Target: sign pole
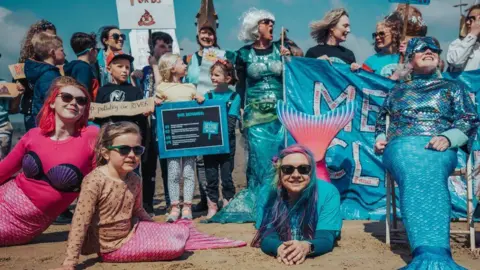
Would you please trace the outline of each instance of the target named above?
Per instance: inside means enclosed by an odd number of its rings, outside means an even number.
[[[409,14],[410,4],[408,1],[406,4],[406,8],[405,12],[403,28],[402,35],[402,40],[403,42],[406,38],[407,29],[408,25],[408,18]]]

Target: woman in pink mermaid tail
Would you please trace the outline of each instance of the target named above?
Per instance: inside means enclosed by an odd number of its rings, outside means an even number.
[[[187,250],[195,250],[246,246],[245,242],[212,237],[198,232],[193,226],[192,221],[186,220],[162,224],[154,222],[142,207],[141,181],[139,176],[133,172],[140,162],[140,157],[144,151],[138,126],[129,122],[106,123],[101,129],[96,146],[96,163],[98,167],[86,176],[82,184],[80,194],[68,239],[67,256],[61,269],[74,269],[78,262],[80,254],[90,254],[97,253],[104,262],[133,262],[171,260],[179,257]]]
[[[29,130],[21,139],[7,157],[0,162],[0,246],[7,246],[24,244],[29,242],[49,227],[59,214],[63,212],[77,197],[83,177],[91,171],[94,165],[94,142],[99,129],[95,127],[87,127],[88,113],[90,106],[90,99],[87,90],[72,78],[68,77],[60,77],[53,82],[49,90],[50,94],[39,113],[39,127]],[[16,177],[11,179],[17,173]]]

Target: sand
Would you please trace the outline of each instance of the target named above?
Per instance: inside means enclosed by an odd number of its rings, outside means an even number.
[[[344,221],[341,239],[332,253],[313,259],[307,259],[302,265],[290,267],[280,264],[273,258],[263,254],[259,249],[248,247],[231,249],[200,251],[184,254],[180,259],[170,262],[138,263],[132,264],[113,264],[103,263],[98,260],[96,255],[80,257],[79,269],[166,269],[170,270],[191,269],[220,269],[224,270],[237,269],[362,269],[397,269],[403,266],[411,259],[409,249],[406,244],[394,244],[390,247],[386,245],[384,235],[385,223],[374,221]],[[0,269],[52,269],[60,266],[64,259],[69,226],[52,225],[44,233],[29,244],[15,247],[0,248]],[[198,223],[203,217],[196,216],[195,221],[199,230],[219,237],[223,237],[250,242],[254,235],[255,231],[252,224],[202,224]],[[453,257],[458,263],[469,269],[480,269],[480,261],[470,251],[468,242],[464,236],[453,236],[451,240]],[[236,166],[234,177],[237,191],[245,186],[244,165],[243,151],[237,146]],[[164,221],[162,181],[157,177],[156,209],[158,216],[154,219],[160,222]],[[466,229],[466,223],[453,223],[452,227],[456,229]],[[476,237],[480,242],[480,232]],[[406,239],[403,234],[398,238]]]

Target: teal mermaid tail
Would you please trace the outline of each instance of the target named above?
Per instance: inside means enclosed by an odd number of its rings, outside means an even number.
[[[350,102],[346,105],[324,114],[318,116],[305,114],[294,109],[288,106],[282,101],[278,101],[277,106],[277,111],[279,119],[289,132],[298,144],[302,144],[313,152],[317,166],[316,172],[318,178],[330,182],[330,179],[324,159],[328,147],[339,131],[345,127],[354,117],[354,102]]]
[[[408,137],[399,137],[388,143],[383,156],[383,164],[396,181],[399,187],[400,205],[403,221],[407,234],[413,257],[412,262],[402,269],[416,269],[420,270],[429,269],[465,269],[454,262],[451,255],[450,246],[450,214],[451,210],[450,195],[448,188],[448,178],[455,168],[457,161],[457,152],[451,149],[441,152],[425,148],[431,138],[426,136],[410,136]]]

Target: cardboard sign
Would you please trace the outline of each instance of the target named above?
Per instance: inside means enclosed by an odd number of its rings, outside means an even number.
[[[132,116],[142,114],[149,112],[153,112],[154,108],[154,98],[145,99],[131,102],[112,102],[100,104],[101,103],[91,103],[89,118],[91,119],[96,118],[105,118],[111,116]]]
[[[176,29],[174,6],[173,0],[133,0],[129,1],[125,0],[116,0],[117,11],[119,22],[119,27],[122,29]]]
[[[135,59],[134,63],[134,68],[140,70],[144,67],[149,65],[148,61],[150,54],[150,48],[148,42],[149,30],[132,30],[129,34],[129,38],[131,54]],[[175,33],[175,29],[157,29],[155,30],[151,30],[152,33],[160,31],[164,32],[168,34],[172,37],[173,41],[172,48],[173,53],[180,54],[180,50],[177,38]]]
[[[408,4],[417,5],[428,5],[430,4],[430,0],[389,0],[389,2],[394,3]]]
[[[19,79],[23,79],[26,77],[24,71],[24,63],[19,63],[11,65],[8,66],[11,74],[13,78],[13,79],[17,80]]]
[[[19,94],[17,87],[15,83],[0,83],[0,97],[17,97]]]
[[[207,155],[229,153],[228,127],[227,118],[226,106],[225,102],[216,100],[206,100],[203,104],[199,104],[195,101],[183,102],[166,102],[156,108],[157,129],[160,158],[166,158]]]

